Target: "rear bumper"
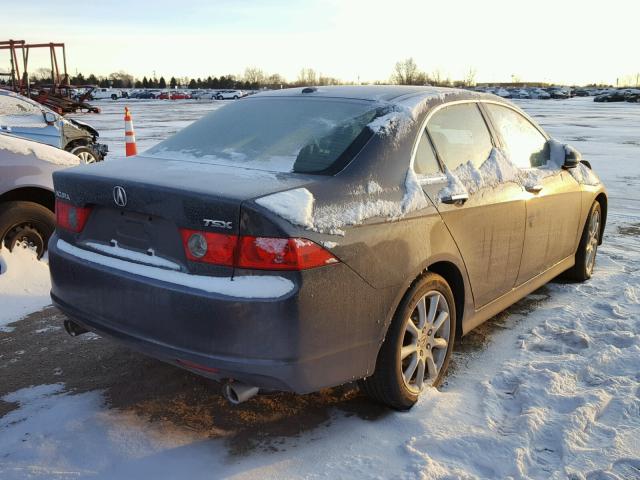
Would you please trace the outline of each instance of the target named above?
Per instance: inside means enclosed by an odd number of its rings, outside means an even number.
[[[338,264],[313,270],[286,274],[295,287],[278,298],[243,298],[204,291],[139,275],[74,256],[58,248],[55,234],[49,244],[49,261],[52,279],[52,301],[72,319],[90,330],[113,338],[140,352],[215,379],[232,378],[266,389],[284,390],[305,393],[347,382],[367,375],[375,362],[380,326],[373,311],[381,311],[380,296],[346,266]],[[354,298],[365,295],[369,301],[354,302]]]

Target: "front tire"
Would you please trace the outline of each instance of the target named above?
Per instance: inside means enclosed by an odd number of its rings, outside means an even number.
[[[85,146],[81,146],[73,149],[69,152],[71,153],[79,158],[83,164],[95,163],[101,160],[96,154],[93,150]]]
[[[575,257],[575,265],[566,272],[565,276],[570,279],[580,282],[586,281],[592,276],[596,260],[597,249],[600,242],[602,219],[601,207],[598,201],[595,201],[591,208],[584,227],[581,238]]]
[[[428,386],[440,386],[448,368],[456,332],[456,314],[453,294],[447,282],[439,275],[429,272],[416,281],[406,294],[395,314],[377,358],[376,368],[373,375],[360,381],[360,387],[372,399],[398,410],[408,410],[415,404],[422,390]]]
[[[24,242],[30,247],[35,249],[39,258],[43,255],[47,248],[47,243],[55,228],[55,215],[47,208],[37,203],[24,201],[17,201],[13,202],[7,202],[0,205],[0,239],[11,252],[19,242]]]

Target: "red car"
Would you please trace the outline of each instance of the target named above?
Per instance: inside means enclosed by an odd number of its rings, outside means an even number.
[[[172,92],[169,97],[171,100],[186,99],[191,99],[191,95],[187,93],[183,92]]]

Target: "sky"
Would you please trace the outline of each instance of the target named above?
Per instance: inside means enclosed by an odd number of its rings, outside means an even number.
[[[472,68],[479,83],[519,80],[569,84],[608,83],[640,73],[640,58],[637,54],[640,4],[637,0],[616,1],[609,6],[584,0],[505,1],[501,0],[386,0],[292,0],[146,1],[111,1],[27,0],[20,2],[0,0],[0,36],[36,43],[53,41],[66,43],[69,72],[103,75],[122,70],[137,76],[186,76],[192,78],[230,74],[241,75],[246,67],[257,67],[269,74],[279,73],[289,80],[295,80],[302,68],[311,68],[323,75],[350,81],[388,81],[396,62],[412,56],[422,71],[440,72],[443,77],[462,79]],[[29,70],[48,65],[46,54],[32,51]],[[0,50],[0,68],[8,69],[8,55]]]

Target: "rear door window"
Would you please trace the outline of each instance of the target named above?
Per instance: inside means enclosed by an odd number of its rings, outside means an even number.
[[[489,156],[493,147],[489,131],[477,105],[473,102],[448,106],[437,111],[429,121],[427,127],[429,134],[433,141],[438,154],[446,167],[450,170],[454,170],[459,166],[470,161],[475,167],[479,167]]]
[[[491,116],[492,122],[497,130],[503,142],[508,155],[512,162],[520,168],[538,167],[546,164],[549,156],[547,146],[547,139],[529,120],[519,113],[505,106],[487,103],[485,106]]]

